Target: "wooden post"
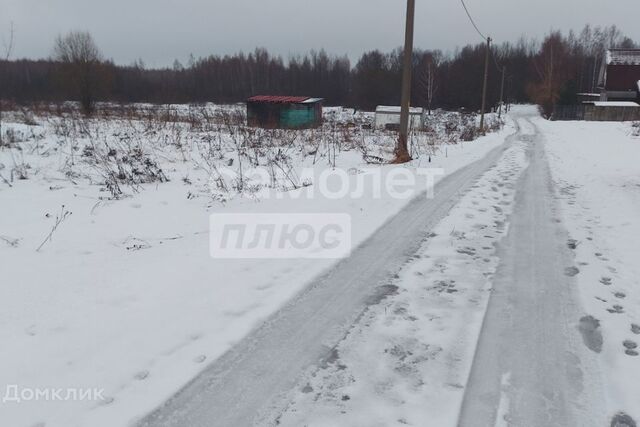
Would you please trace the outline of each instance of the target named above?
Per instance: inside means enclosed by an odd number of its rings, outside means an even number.
[[[407,7],[404,50],[403,59],[403,77],[402,84],[401,107],[400,129],[396,153],[395,163],[404,163],[412,160],[408,150],[409,113],[411,93],[411,82],[413,43],[415,6],[415,0],[407,0]]]
[[[501,118],[503,106],[504,104],[504,88],[505,82],[506,66],[503,66],[502,73],[501,87],[500,98],[499,113],[498,117]]]
[[[484,134],[485,130],[484,124],[485,120],[486,100],[487,89],[489,68],[489,59],[491,38],[489,36],[487,39],[487,46],[485,58],[485,65],[484,80],[482,98],[481,118],[480,127],[480,132]]]

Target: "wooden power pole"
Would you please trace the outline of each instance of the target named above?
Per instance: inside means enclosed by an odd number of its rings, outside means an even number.
[[[489,67],[489,59],[491,39],[489,36],[487,39],[487,46],[485,60],[484,82],[483,86],[482,101],[481,115],[480,128],[480,132],[484,133],[485,131],[484,123],[486,107],[486,100],[488,79]]]
[[[400,130],[396,153],[395,163],[405,163],[412,160],[408,150],[409,114],[411,91],[411,80],[414,30],[415,0],[407,0],[407,7],[404,50],[403,59],[403,72],[401,104]]]
[[[499,114],[498,117],[501,118],[503,108],[504,104],[504,88],[505,82],[506,66],[503,66],[502,71],[501,87],[500,98]]]

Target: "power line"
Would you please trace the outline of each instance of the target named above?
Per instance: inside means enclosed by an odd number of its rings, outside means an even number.
[[[471,23],[482,39],[487,40],[487,37],[485,37],[476,24],[468,9],[466,4],[465,4],[464,0],[460,0],[465,11]]]

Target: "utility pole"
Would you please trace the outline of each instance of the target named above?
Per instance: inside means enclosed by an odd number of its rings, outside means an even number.
[[[9,38],[8,44],[4,45],[5,52],[4,58],[0,58],[4,60],[3,68],[0,71],[0,78],[8,68],[8,62],[11,56],[13,48],[14,38],[14,24],[15,23],[11,22]],[[3,100],[2,93],[0,93],[0,148],[3,144],[2,137],[2,104]]]
[[[500,101],[499,112],[498,117],[501,118],[504,102],[504,88],[505,82],[506,66],[503,66],[502,71],[501,89],[500,96]]]
[[[485,130],[484,123],[484,119],[486,107],[486,100],[488,79],[489,67],[489,59],[491,39],[489,36],[487,39],[487,46],[485,60],[485,65],[484,80],[482,98],[481,120],[480,125],[480,132],[484,134]]]
[[[414,25],[415,5],[415,0],[407,0],[407,7],[404,50],[403,59],[403,79],[402,84],[401,107],[400,130],[398,142],[396,149],[396,157],[393,163],[405,163],[411,160],[408,148],[409,114],[411,91],[411,81],[413,46]]]

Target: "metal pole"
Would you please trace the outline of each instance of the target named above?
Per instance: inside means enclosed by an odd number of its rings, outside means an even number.
[[[404,163],[412,160],[408,151],[409,110],[410,106],[411,90],[412,57],[413,49],[414,22],[415,8],[415,0],[407,0],[407,7],[404,50],[403,61],[403,77],[402,86],[401,107],[400,130],[398,142],[396,149],[396,163]]]
[[[480,127],[480,132],[484,133],[485,131],[484,125],[484,121],[486,106],[486,99],[488,79],[489,67],[489,58],[491,38],[489,36],[487,39],[487,46],[485,60],[485,65],[484,80],[482,98],[481,118]]]
[[[505,80],[506,66],[503,66],[502,73],[501,87],[500,100],[499,113],[498,117],[501,118],[503,106],[504,104],[504,88]]]

